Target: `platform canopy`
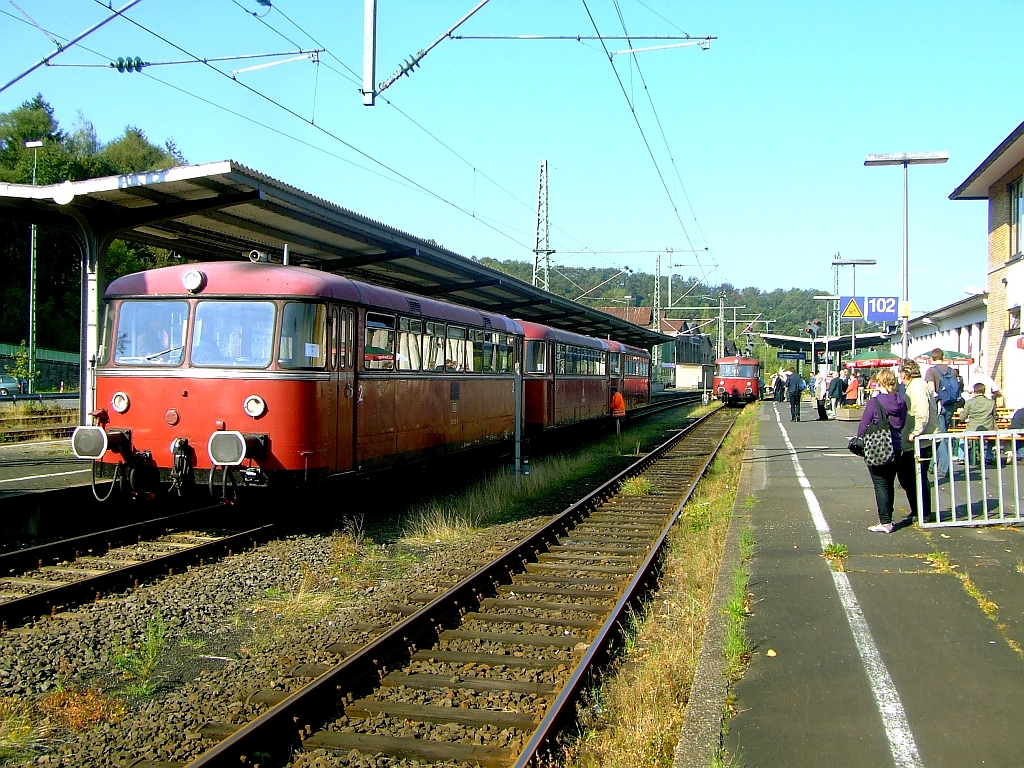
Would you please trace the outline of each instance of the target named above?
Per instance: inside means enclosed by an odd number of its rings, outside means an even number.
[[[760,338],[768,345],[777,349],[809,352],[811,348],[811,338],[807,336],[791,336],[776,334],[761,333]],[[818,336],[814,342],[814,348],[820,352],[827,347],[828,351],[849,352],[852,346],[852,337],[847,335],[838,337]],[[880,333],[865,333],[856,335],[856,350],[865,349],[889,344],[890,336]]]
[[[279,261],[287,243],[291,263],[328,271],[372,283],[590,335],[613,338],[646,349],[672,338],[550,293],[422,239],[360,215],[229,160],[130,175],[99,178],[47,186],[0,184],[0,217],[72,230],[87,249],[101,252],[113,236],[167,249],[200,260],[245,259],[252,250],[262,251]]]

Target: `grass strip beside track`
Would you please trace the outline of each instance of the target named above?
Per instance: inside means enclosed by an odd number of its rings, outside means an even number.
[[[740,416],[669,538],[669,552],[664,564],[660,588],[636,617],[614,674],[606,678],[579,709],[581,736],[568,750],[565,761],[567,768],[589,768],[599,766],[671,766],[706,625],[727,531],[733,510],[743,455],[752,434],[756,437],[758,407],[752,407]],[[730,641],[736,657],[733,674],[741,675],[746,644],[740,619]],[[741,606],[745,605],[745,567],[735,579]]]

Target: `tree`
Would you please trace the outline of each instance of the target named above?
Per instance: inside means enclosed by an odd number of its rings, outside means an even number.
[[[172,138],[162,147],[152,144],[140,128],[128,125],[122,136],[103,145],[92,123],[80,111],[70,134],[61,129],[52,106],[39,94],[8,113],[0,113],[0,182],[28,184],[32,181],[33,160],[37,160],[36,183],[43,184],[166,168],[187,162]],[[74,238],[62,231],[39,226],[37,238],[37,345],[46,348],[77,350],[79,346],[81,255]],[[28,324],[28,274],[29,226],[0,219],[0,273],[5,277],[0,284],[0,341],[12,343],[25,336]],[[171,262],[169,251],[115,241],[109,251],[106,274],[108,279]],[[35,151],[23,147],[26,140],[43,140],[43,146]]]

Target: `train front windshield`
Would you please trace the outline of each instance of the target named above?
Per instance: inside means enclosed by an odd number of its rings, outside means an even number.
[[[752,379],[758,376],[757,366],[752,365],[720,364],[719,376],[727,378],[745,378]]]
[[[115,364],[138,366],[177,366],[183,361],[190,305],[186,301],[148,300],[144,301],[123,301],[120,308],[114,345],[114,360]]]

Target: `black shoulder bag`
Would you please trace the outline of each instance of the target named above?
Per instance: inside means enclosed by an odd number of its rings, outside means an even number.
[[[868,466],[879,466],[893,461],[895,457],[890,425],[888,416],[875,397],[873,401],[878,419],[876,423],[870,425],[866,428],[863,438],[863,456]]]

